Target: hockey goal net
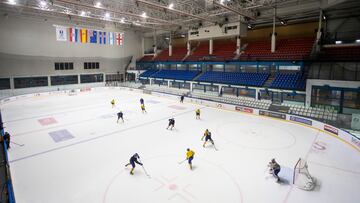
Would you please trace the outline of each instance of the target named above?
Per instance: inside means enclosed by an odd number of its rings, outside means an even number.
[[[293,180],[293,184],[297,186],[299,188],[305,190],[310,190],[314,189],[315,185],[315,180],[310,174],[308,170],[308,166],[306,160],[301,158],[299,158],[294,168]]]

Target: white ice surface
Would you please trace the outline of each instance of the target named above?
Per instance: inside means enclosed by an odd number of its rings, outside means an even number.
[[[203,203],[257,203],[268,202],[317,203],[321,202],[334,203],[359,203],[360,177],[360,156],[359,152],[337,139],[327,134],[295,124],[258,116],[200,106],[133,92],[114,90],[105,90],[88,93],[81,93],[76,96],[58,95],[21,99],[1,106],[6,130],[13,136],[12,141],[23,146],[12,144],[9,153],[11,171],[17,203],[140,203],[190,202]],[[314,191],[304,191],[292,186],[293,167],[300,156],[307,159],[310,173],[319,184]],[[138,152],[151,179],[147,177],[141,167],[137,165],[134,176],[129,175],[129,168],[123,168],[134,152]],[[282,167],[279,175],[283,181],[280,185],[268,173],[266,166],[271,158],[276,158]],[[56,143],[47,133],[63,129],[68,130],[75,138]],[[194,170],[190,171],[186,162],[182,164],[177,163],[184,160],[187,147],[195,150]],[[203,149],[201,138],[205,129],[210,129],[218,151],[209,144]],[[58,123],[45,126],[40,125],[38,119],[53,117]],[[116,123],[116,114],[120,108],[124,113],[125,123]],[[165,129],[171,116],[176,120],[175,130],[171,131]],[[139,103],[140,97],[144,98],[148,113],[142,115]],[[201,108],[201,120],[195,120],[195,108]],[[325,146],[324,151],[313,147],[314,143]],[[110,102],[113,97],[116,101],[116,108],[111,107]],[[172,105],[184,108],[180,109],[171,108]]]

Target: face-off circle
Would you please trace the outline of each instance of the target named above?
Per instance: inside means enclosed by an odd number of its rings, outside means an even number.
[[[118,173],[114,177],[109,183],[103,199],[103,203],[128,202],[216,202],[242,202],[242,197],[240,188],[233,177],[225,171],[222,167],[200,158],[196,157],[194,161],[194,170],[190,170],[186,162],[180,165],[175,160],[179,157],[173,156],[163,156],[142,160],[144,161],[147,172],[151,174],[151,178],[147,177],[141,167],[137,166],[134,175],[130,175],[128,170],[123,170]],[[211,176],[211,181],[227,189],[227,193],[219,193],[218,188],[208,183]]]

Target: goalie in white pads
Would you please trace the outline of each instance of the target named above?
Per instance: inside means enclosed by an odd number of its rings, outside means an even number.
[[[277,180],[277,182],[280,182],[280,177],[279,179],[278,173],[279,173],[281,169],[280,165],[276,162],[274,158],[269,162],[268,166],[269,168],[269,173],[273,175]]]

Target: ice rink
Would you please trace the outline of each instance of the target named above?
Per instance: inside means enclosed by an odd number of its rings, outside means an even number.
[[[73,96],[63,94],[25,98],[2,105],[2,111],[5,129],[13,136],[9,157],[14,190],[17,203],[154,203],[177,202],[210,203],[264,203],[268,202],[287,203],[359,203],[360,177],[360,153],[349,145],[326,133],[299,125],[270,118],[191,104],[186,102],[182,104],[177,101],[134,92],[108,89],[83,93]],[[302,191],[292,184],[293,168],[299,157],[307,158],[310,174],[316,178],[317,185],[314,191]],[[129,174],[130,168],[123,167],[136,151],[139,155],[150,177],[146,176],[141,166],[137,165],[133,177]],[[280,176],[283,180],[280,184],[268,173],[267,164],[274,157],[281,166]],[[211,130],[218,152],[209,144],[203,149],[201,138],[205,129]],[[179,164],[185,157],[187,147],[195,150],[194,170],[190,170],[187,163]],[[171,116],[176,119],[175,130],[166,130],[168,120]],[[139,100],[142,96],[145,101],[148,114],[141,114]],[[121,109],[124,113],[125,123],[117,122],[116,114]],[[195,112],[197,108],[201,108],[201,120],[195,120]],[[116,107],[112,108],[110,104],[111,99],[116,99]]]

